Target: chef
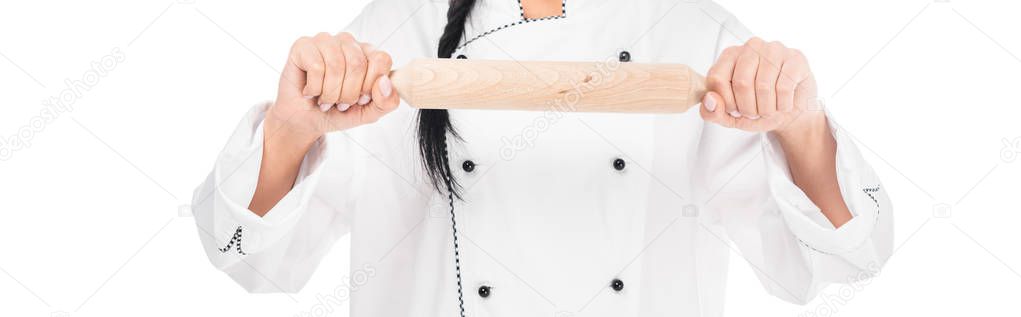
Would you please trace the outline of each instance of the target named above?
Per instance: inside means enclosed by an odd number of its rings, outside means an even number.
[[[324,33],[296,40],[281,77],[276,100],[255,106],[243,117],[206,179],[194,193],[195,216],[204,250],[213,264],[250,292],[298,292],[318,268],[319,262],[339,237],[351,235],[350,267],[362,278],[350,297],[351,316],[722,316],[729,256],[743,257],[756,273],[765,291],[788,302],[807,303],[829,284],[854,282],[874,276],[892,252],[892,216],[886,190],[847,134],[821,109],[808,61],[799,51],[753,37],[731,14],[710,1],[650,0],[375,0],[341,33]],[[414,59],[436,57],[486,60],[599,62],[592,81],[577,87],[562,100],[549,100],[549,111],[417,110],[402,104],[387,74]],[[570,104],[598,87],[622,63],[682,63],[706,75],[709,92],[698,107],[681,114],[618,114],[573,112]]]

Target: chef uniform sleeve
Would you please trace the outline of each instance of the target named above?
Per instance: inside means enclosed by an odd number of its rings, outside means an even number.
[[[364,151],[346,132],[332,133],[320,138],[305,155],[293,188],[262,218],[247,208],[255,192],[261,164],[264,138],[263,122],[269,103],[254,106],[244,117],[216,160],[213,170],[193,194],[192,208],[203,248],[213,265],[226,273],[249,292],[297,292],[305,285],[323,257],[338,238],[349,233],[352,215],[364,164]],[[360,39],[370,6],[345,29]]]
[[[782,147],[771,134],[746,132],[706,123],[700,141],[700,157],[696,169],[707,186],[702,193],[708,202],[705,206],[711,215],[706,221],[713,225],[707,228],[721,231],[754,269],[758,277],[769,293],[793,303],[806,304],[830,283],[853,283],[875,276],[892,253],[892,208],[888,197],[875,172],[862,156],[850,135],[832,120],[828,122],[836,144],[836,172],[842,196],[854,218],[837,229],[826,219],[820,210],[792,180]],[[722,17],[717,56],[726,47],[743,44],[750,36],[748,30],[731,16]]]

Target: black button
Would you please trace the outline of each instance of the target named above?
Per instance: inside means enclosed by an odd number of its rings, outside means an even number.
[[[466,56],[462,54],[459,55],[455,58],[460,59],[467,59],[467,56]]]
[[[492,287],[483,285],[484,286],[480,286],[478,290],[478,293],[480,297],[485,298],[489,297],[491,292],[491,288]]]
[[[624,283],[619,279],[613,279],[610,285],[613,290],[617,292],[618,292],[622,291],[624,287]]]
[[[631,55],[628,51],[624,50],[626,51],[621,51],[619,54],[619,61],[622,62],[630,62],[631,60]]]
[[[469,160],[465,160],[462,164],[462,169],[466,172],[470,173],[474,171],[475,167],[475,163],[473,161]]]
[[[625,168],[626,164],[624,160],[619,158],[618,158],[613,161],[613,166],[615,170],[621,171]]]

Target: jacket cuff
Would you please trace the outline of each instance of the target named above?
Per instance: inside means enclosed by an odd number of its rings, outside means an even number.
[[[880,210],[879,201],[876,197],[880,188],[878,178],[864,159],[851,139],[827,116],[829,126],[836,142],[836,171],[841,195],[852,214],[853,218],[839,228],[835,228],[803,191],[794,183],[782,148],[778,140],[770,134],[763,134],[764,150],[769,187],[785,222],[797,239],[807,248],[823,253],[847,256],[859,252],[862,246],[867,244],[877,224]]]

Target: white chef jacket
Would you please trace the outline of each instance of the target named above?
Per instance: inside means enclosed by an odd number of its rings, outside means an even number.
[[[837,145],[836,165],[841,194],[855,217],[837,230],[792,181],[781,147],[769,134],[745,132],[704,123],[696,109],[680,114],[622,114],[578,113],[552,106],[547,112],[452,110],[449,115],[460,137],[448,136],[449,162],[462,187],[462,199],[453,202],[457,233],[457,260],[449,197],[429,186],[417,150],[415,110],[404,105],[377,123],[323,136],[306,156],[293,189],[262,218],[246,209],[257,185],[263,142],[262,122],[267,105],[258,105],[246,114],[216,161],[213,171],[194,193],[194,211],[204,249],[213,264],[250,292],[298,292],[331,246],[340,236],[351,234],[351,269],[362,270],[363,282],[350,295],[352,316],[458,316],[462,308],[468,316],[721,316],[729,254],[741,255],[753,267],[766,291],[789,302],[806,303],[828,284],[853,282],[874,275],[893,249],[891,205],[878,178],[847,135],[830,123]],[[511,0],[480,0],[472,13],[461,47],[453,54],[462,58],[500,60],[634,62],[683,63],[705,74],[723,48],[743,44],[751,33],[730,14],[710,1],[650,0],[635,1],[565,0],[561,16],[525,20],[519,2]],[[396,69],[415,58],[434,57],[448,6],[445,0],[376,0],[344,30],[392,55]]]

